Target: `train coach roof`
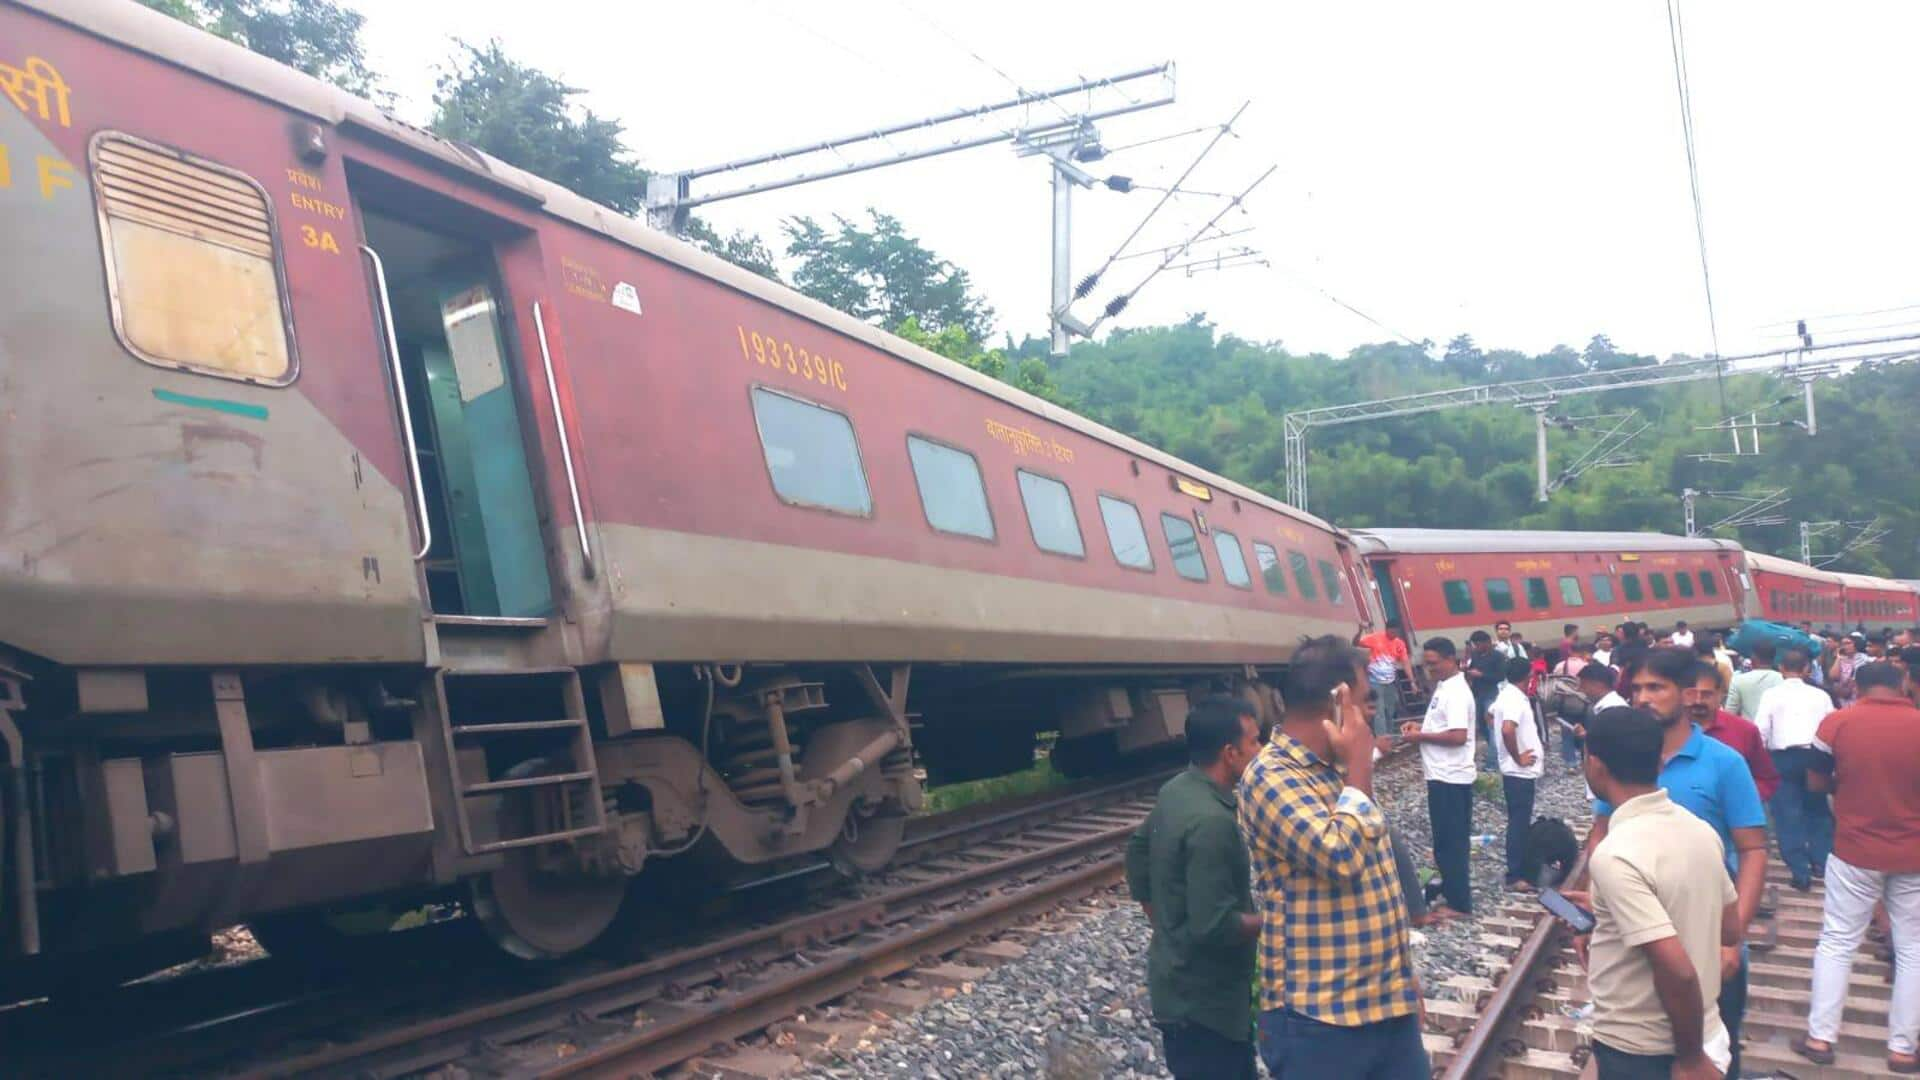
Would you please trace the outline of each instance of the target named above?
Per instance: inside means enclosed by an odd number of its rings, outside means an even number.
[[[561,187],[464,144],[451,142],[396,118],[370,102],[129,0],[18,0],[27,8],[327,123],[367,132],[431,157],[467,177],[553,216],[704,276],[986,394],[1229,494],[1327,531],[1335,531],[1330,523],[1239,483],[1180,460],[1160,450],[897,337]]]
[[[1530,531],[1400,528],[1370,528],[1351,531],[1362,552],[1425,553],[1507,553],[1697,551],[1739,551],[1739,545],[1732,541],[1632,532]]]
[[[1847,586],[1851,588],[1871,589],[1903,593],[1912,592],[1914,587],[1898,580],[1869,575],[1847,572],[1831,572]]]
[[[1802,563],[1756,551],[1747,551],[1748,565],[1754,569],[1835,585],[1842,584],[1842,576],[1838,573],[1817,569]]]

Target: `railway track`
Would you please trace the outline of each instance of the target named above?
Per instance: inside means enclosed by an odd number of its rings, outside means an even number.
[[[1570,931],[1529,900],[1507,904],[1481,923],[1485,974],[1455,977],[1429,990],[1427,1046],[1439,1073],[1449,1080],[1571,1080],[1581,1076],[1590,1055],[1590,1023],[1576,1012],[1589,1001],[1585,976],[1573,951]],[[1749,998],[1742,1031],[1743,1072],[1792,1076],[1796,1080],[1853,1080],[1884,1075],[1890,989],[1888,967],[1870,942],[1856,958],[1834,1065],[1818,1066],[1789,1049],[1789,1040],[1804,1031],[1814,948],[1820,931],[1822,892],[1818,882],[1810,895],[1787,889],[1784,867],[1772,863],[1762,917],[1749,928]]]
[[[20,1075],[82,1075],[121,1070],[137,1059],[146,1074],[397,1077],[447,1066],[494,1076],[625,1076],[653,1072],[690,1061],[834,1001],[858,1005],[851,1015],[910,1012],[941,987],[985,973],[950,956],[990,963],[1018,949],[986,939],[1028,919],[1117,884],[1126,837],[1148,811],[1165,771],[916,820],[898,864],[871,883],[806,891],[829,876],[805,865],[753,883],[755,907],[787,912],[769,923],[689,935],[652,957],[613,966],[603,960],[532,969],[474,962],[473,955],[451,949],[395,966],[391,974],[309,986],[267,970],[218,972],[182,981],[170,992],[124,988],[156,1005],[161,997],[190,998],[200,985],[224,987],[217,1000],[117,1046],[78,1046],[10,1057],[8,1072]],[[762,1046],[736,1049],[727,1071],[778,1075],[806,1044],[836,1038],[832,1020],[806,1028],[783,1027]],[[911,970],[913,986],[889,980]]]

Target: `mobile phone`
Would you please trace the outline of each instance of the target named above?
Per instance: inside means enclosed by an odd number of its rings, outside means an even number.
[[[1598,923],[1592,913],[1572,902],[1555,889],[1547,887],[1538,894],[1540,902],[1549,912],[1567,923],[1579,934],[1587,934],[1592,932]]]

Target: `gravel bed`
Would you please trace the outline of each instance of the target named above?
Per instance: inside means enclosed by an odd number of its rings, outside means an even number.
[[[1507,900],[1521,896],[1504,890],[1506,811],[1497,775],[1484,772],[1474,802],[1472,833],[1493,835],[1492,846],[1475,846],[1469,856],[1476,918],[1456,920],[1420,931],[1416,956],[1424,986],[1434,988],[1451,976],[1476,973],[1476,962],[1483,950],[1479,943],[1478,917],[1492,912]],[[1416,757],[1383,763],[1374,787],[1380,804],[1408,847],[1416,868],[1423,872],[1434,867],[1424,779]],[[1583,777],[1561,764],[1557,744],[1550,749],[1545,775],[1536,783],[1534,816],[1559,817],[1574,826],[1590,812]]]
[[[1052,1080],[1084,1080],[1166,1076],[1158,1033],[1152,1025],[1144,979],[1149,927],[1143,914],[1121,889],[1095,902],[1101,910],[1033,943],[1024,957],[997,967],[977,983],[874,1032],[870,1040],[819,1063],[804,1075],[835,1080],[876,1080],[906,1076],[960,1078],[1046,1077]],[[1417,758],[1403,757],[1382,763],[1375,783],[1378,800],[1411,849],[1417,867],[1432,868],[1424,783]],[[1416,932],[1416,957],[1424,984],[1432,988],[1449,976],[1474,972],[1481,952],[1475,918]],[[1583,781],[1559,762],[1556,747],[1537,790],[1535,813],[1577,821],[1587,812]],[[1476,847],[1471,859],[1476,912],[1491,913],[1503,901],[1503,838],[1489,848]],[[1505,810],[1496,779],[1490,793],[1476,796],[1474,831],[1504,838]]]

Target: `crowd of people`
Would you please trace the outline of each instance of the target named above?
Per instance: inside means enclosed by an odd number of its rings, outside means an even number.
[[[1740,1076],[1739,1039],[1747,1004],[1748,928],[1761,912],[1769,859],[1778,858],[1798,892],[1824,881],[1823,917],[1805,1029],[1791,1047],[1813,1063],[1832,1063],[1853,959],[1868,934],[1886,942],[1893,972],[1886,1069],[1920,1075],[1920,642],[1914,634],[1815,634],[1809,625],[1785,642],[1762,638],[1734,653],[1723,634],[1629,622],[1588,635],[1568,624],[1552,647],[1529,644],[1507,622],[1469,635],[1464,652],[1447,636],[1411,645],[1397,624],[1349,642],[1328,636],[1303,642],[1282,679],[1283,719],[1263,734],[1250,702],[1225,696],[1200,703],[1186,721],[1191,768],[1169,783],[1127,851],[1128,884],[1152,923],[1147,983],[1174,1077],[1254,1077],[1256,1053],[1273,1077],[1427,1078],[1412,928],[1474,913],[1470,864],[1477,781],[1496,776],[1505,810],[1505,887],[1519,893],[1550,889],[1583,911],[1575,946],[1588,970],[1594,1063],[1600,1078]],[[1373,797],[1374,762],[1396,741],[1417,747],[1426,786],[1434,868],[1425,880]],[[1593,808],[1584,882],[1563,880],[1575,860],[1543,858],[1541,838],[1566,825],[1532,815],[1555,740],[1561,769],[1584,780]],[[1428,698],[1419,719],[1401,717],[1408,694]]]

